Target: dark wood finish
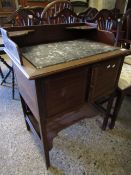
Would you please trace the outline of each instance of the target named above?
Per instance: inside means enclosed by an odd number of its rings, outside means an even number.
[[[25,100],[27,104],[31,110],[33,114],[36,118],[36,120],[40,121],[39,120],[39,115],[37,102],[36,93],[35,82],[34,80],[28,81],[28,80],[24,75],[19,72],[19,70],[15,64],[14,67],[15,71],[18,84],[18,87],[20,92],[22,96]],[[28,91],[26,91],[26,87],[28,87]]]
[[[46,95],[47,102],[46,103],[47,113],[47,117],[50,117],[55,115],[64,111],[67,111],[77,106],[79,107],[81,105],[85,102],[86,87],[87,73],[88,69],[86,68],[84,69],[77,69],[72,71],[68,71],[55,76],[51,76],[47,78],[46,78],[44,82],[42,80],[42,83],[45,83]]]
[[[22,56],[23,65],[19,64],[19,63],[14,57],[15,54],[8,52],[8,45],[6,45],[6,49],[7,53],[13,61],[15,71],[19,88],[26,125],[28,130],[32,130],[38,137],[41,141],[43,148],[43,155],[44,155],[47,168],[50,166],[49,151],[52,147],[53,138],[56,136],[59,131],[76,122],[84,118],[92,117],[99,113],[93,105],[93,103],[96,99],[107,95],[111,96],[110,103],[108,104],[108,108],[103,128],[105,129],[107,124],[111,107],[112,102],[113,94],[116,88],[121,68],[122,63],[125,55],[131,52],[129,51],[122,51],[119,49],[115,51],[100,54],[92,56],[85,57],[85,58],[64,63],[39,69],[37,69]],[[98,38],[98,31],[93,28],[89,28],[89,30],[79,30],[77,29],[69,30],[68,27],[83,26],[83,24],[72,24],[64,25],[52,25],[20,27],[9,28],[8,31],[19,30],[33,30],[35,31],[24,36],[12,38],[18,45],[20,47],[25,46],[36,45],[42,43],[46,43],[70,40],[81,38],[94,39],[101,41],[107,42],[107,38],[109,37],[108,33],[106,34],[106,38],[100,40],[100,34]],[[10,41],[8,35],[3,35],[3,39]],[[106,69],[109,64],[112,67],[108,70]],[[105,74],[100,79],[97,75],[101,76],[101,74]],[[93,83],[94,87],[91,87]],[[11,43],[13,46],[15,45]]]

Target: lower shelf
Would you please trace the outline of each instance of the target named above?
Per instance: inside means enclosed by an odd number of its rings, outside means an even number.
[[[64,115],[55,116],[55,117],[49,120],[47,120],[47,122],[46,126],[47,132],[50,148],[52,148],[52,141],[55,136],[56,136],[59,131],[79,121],[85,118],[88,118],[96,116],[101,113],[99,111],[99,110],[91,104],[85,103],[82,107],[77,110],[71,112]]]
[[[56,137],[57,133],[61,130],[81,120],[85,118],[88,118],[93,117],[99,114],[100,112],[91,104],[86,103],[78,109],[66,114],[62,115],[62,114],[57,115],[52,118],[47,119],[45,124],[47,136],[49,150],[50,149],[52,148],[53,138]],[[27,121],[31,129],[35,135],[39,136],[39,138],[41,138],[40,131],[39,132],[39,127],[38,123],[36,123],[35,117],[30,115],[26,117],[26,121]]]

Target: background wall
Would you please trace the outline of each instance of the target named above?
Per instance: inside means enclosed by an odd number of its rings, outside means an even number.
[[[89,6],[92,7],[99,9],[97,10],[106,9],[111,9],[115,7],[115,0],[89,0]]]

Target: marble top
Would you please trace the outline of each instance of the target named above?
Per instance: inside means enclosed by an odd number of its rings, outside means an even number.
[[[29,61],[37,68],[41,68],[57,64],[68,62],[70,61],[79,59],[94,55],[99,54],[105,52],[116,50],[117,48],[101,43],[89,41],[90,40],[80,39],[79,40],[75,40],[59,42],[54,43],[42,44],[33,46],[25,47],[21,48],[22,54],[25,58]]]

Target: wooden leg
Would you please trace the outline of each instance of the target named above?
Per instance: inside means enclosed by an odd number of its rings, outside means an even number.
[[[43,149],[43,153],[45,161],[46,166],[47,170],[50,166],[49,151],[49,147],[48,143],[49,143],[47,136],[46,127],[46,122],[42,120],[42,122],[41,120],[39,125],[40,131],[40,136]],[[27,114],[28,116],[27,106],[24,100],[20,94],[20,96],[21,102],[23,110],[25,121],[27,129],[27,130],[31,130],[31,129],[26,119]],[[42,118],[43,120],[43,117]]]
[[[113,114],[111,119],[111,123],[109,124],[109,128],[112,129],[114,128],[116,119],[117,119],[118,114],[122,103],[125,95],[123,93],[119,92],[119,95],[118,93],[116,101]]]
[[[47,170],[50,166],[50,162],[49,151],[49,144],[48,135],[46,129],[46,122],[44,122],[42,121],[44,120],[40,121],[40,132],[43,149],[43,152],[46,166]]]
[[[26,122],[26,117],[27,113],[25,101],[23,99],[21,95],[20,96],[21,102],[24,115],[25,123],[28,131],[30,131],[30,127],[27,121]]]
[[[109,99],[108,102],[108,103],[105,116],[102,126],[102,130],[105,130],[107,126],[110,115],[112,106],[113,105],[114,95],[115,94],[112,94]]]

